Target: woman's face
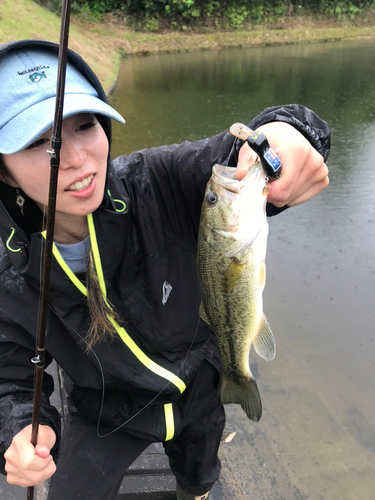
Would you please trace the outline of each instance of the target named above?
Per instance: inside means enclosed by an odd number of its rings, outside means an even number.
[[[62,129],[62,146],[60,154],[60,166],[58,176],[58,180],[56,204],[56,224],[60,216],[76,216],[81,218],[97,209],[103,198],[106,177],[107,161],[109,147],[107,138],[103,129],[93,114],[87,113],[82,113],[64,119]],[[48,204],[48,200],[50,169],[50,157],[46,150],[50,149],[50,144],[52,129],[49,129],[24,151],[11,155],[3,155],[5,165],[9,174],[10,179],[5,180],[13,186],[21,188],[28,196],[36,202],[41,209]]]

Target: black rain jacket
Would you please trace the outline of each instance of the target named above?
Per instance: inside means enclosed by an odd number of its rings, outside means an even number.
[[[88,419],[113,428],[120,426],[138,436],[155,441],[164,441],[179,433],[185,390],[205,358],[220,370],[221,362],[217,341],[209,326],[199,318],[200,293],[196,271],[196,251],[199,220],[205,187],[215,163],[235,166],[241,143],[227,131],[211,138],[136,152],[108,162],[107,184],[102,204],[88,219],[94,259],[103,294],[121,319],[115,326],[117,333],[113,340],[97,343],[92,350],[88,350],[84,339],[90,322],[84,283],[70,271],[55,248],[52,268],[46,366],[55,358],[66,374],[66,388],[75,407]],[[26,199],[22,215],[15,203],[16,190],[0,182],[0,468],[4,466],[3,454],[10,445],[14,435],[31,423],[33,379],[33,365],[30,360],[34,355],[37,336],[41,262],[44,240],[41,230],[41,214],[31,199]],[[300,105],[288,105],[266,109],[248,124],[253,129],[273,120],[284,121],[296,127],[326,159],[329,151],[330,137],[327,125],[310,110]],[[48,401],[54,387],[52,377],[45,373],[40,423],[52,426],[59,438],[60,420],[58,412]],[[70,59],[98,90],[100,98],[105,100],[105,95],[95,75],[77,54],[70,52]],[[0,57],[15,46],[24,43],[47,46],[56,51],[55,44],[41,41],[26,41],[0,46]],[[110,121],[98,116],[110,142]],[[268,215],[274,215],[282,210],[268,204]],[[58,440],[53,452],[58,450]]]

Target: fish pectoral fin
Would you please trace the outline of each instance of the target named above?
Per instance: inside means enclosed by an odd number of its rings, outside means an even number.
[[[236,242],[235,243],[229,251],[223,256],[227,257],[232,257],[238,254],[240,254],[244,253],[253,245],[255,238],[251,239],[246,241],[238,242],[240,243]]]
[[[209,326],[210,324],[210,322],[207,315],[202,301],[199,308],[199,315],[203,321],[205,321]]]
[[[248,263],[248,262],[243,263],[239,263],[235,260],[233,260],[229,266],[226,272],[225,277],[225,282],[227,290],[231,290],[235,288],[239,282],[243,272],[244,272]]]
[[[258,334],[253,343],[256,353],[261,357],[267,361],[274,359],[276,354],[276,344],[274,336],[272,332],[269,324],[265,316],[263,316],[260,326]]]
[[[221,393],[221,402],[223,405],[232,403],[236,404],[240,404],[243,409],[250,420],[255,421],[259,421],[262,414],[262,404],[258,388],[255,379],[251,378],[247,381],[236,383],[234,381],[227,379],[224,375]]]
[[[244,238],[243,239],[238,237],[234,238],[234,243],[231,248],[229,248],[227,253],[223,256],[228,257],[232,257],[236,255],[245,253],[248,249],[252,247],[262,228],[262,225],[258,227]]]

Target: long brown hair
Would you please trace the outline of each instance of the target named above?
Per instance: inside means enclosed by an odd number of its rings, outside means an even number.
[[[111,316],[116,322],[120,322],[120,317],[116,312],[112,310],[103,296],[100,286],[98,277],[95,268],[92,252],[90,252],[88,268],[86,274],[87,300],[87,304],[89,309],[91,321],[90,327],[87,333],[86,339],[89,347],[93,347],[96,343],[104,340],[113,338],[116,331],[114,327],[107,317]]]

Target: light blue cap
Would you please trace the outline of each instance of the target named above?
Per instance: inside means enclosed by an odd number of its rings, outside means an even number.
[[[38,48],[22,49],[11,51],[0,59],[0,73],[1,77],[0,92],[0,153],[7,154],[14,154],[26,148],[53,125],[55,106],[58,58],[52,51]],[[109,105],[99,98],[96,90],[88,81],[72,64],[68,63],[67,67],[64,99],[63,118],[85,112],[103,115],[125,124],[123,117]]]

